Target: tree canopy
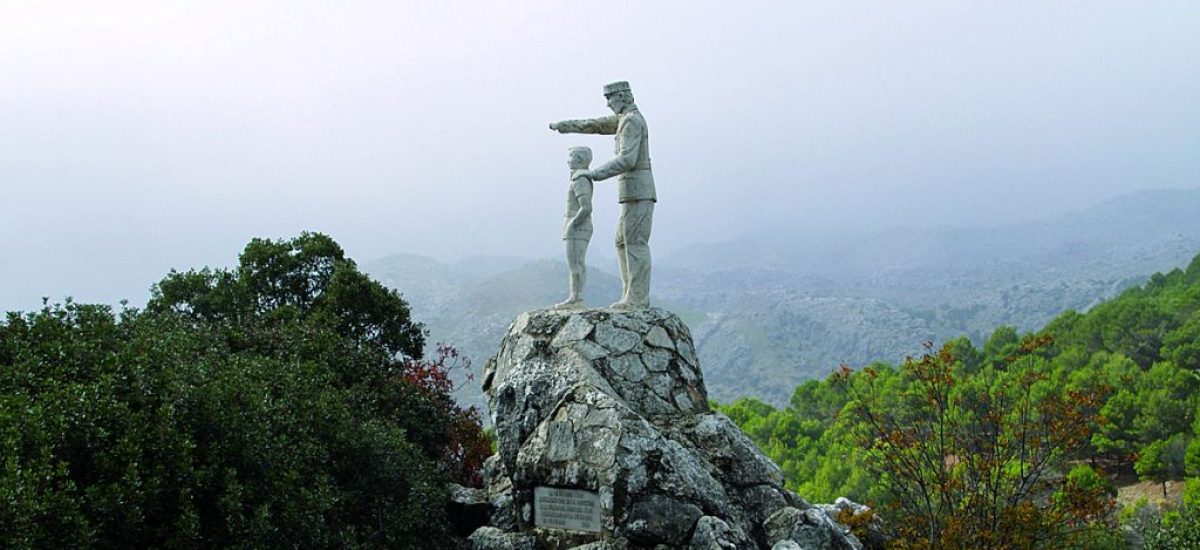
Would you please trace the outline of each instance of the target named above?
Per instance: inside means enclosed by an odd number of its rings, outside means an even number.
[[[921,411],[935,411],[961,426],[978,424],[975,406],[988,405],[988,414],[1001,408],[1000,396],[1035,411],[1054,406],[1087,405],[1076,410],[1079,427],[1086,429],[1086,440],[1061,441],[1049,456],[1057,462],[1045,478],[1061,485],[1044,489],[1061,492],[1089,477],[1068,468],[1083,463],[1107,475],[1124,474],[1159,481],[1200,474],[1200,395],[1200,259],[1198,255],[1186,269],[1152,276],[1143,286],[1132,288],[1086,312],[1066,311],[1036,333],[1023,335],[1011,327],[999,327],[979,348],[964,337],[946,343],[951,353],[894,365],[878,363],[856,370],[839,370],[824,381],[809,381],[797,387],[789,405],[781,410],[748,398],[721,407],[783,468],[788,487],[816,501],[829,501],[839,496],[886,505],[899,499],[869,466],[882,450],[861,438],[871,425],[863,407],[911,429],[930,423]],[[988,447],[977,441],[934,448],[932,442],[880,439],[886,434],[878,430],[874,433],[895,459],[907,453],[941,452],[960,469],[975,464]],[[928,405],[931,387],[943,389],[942,407],[920,407],[920,395]],[[937,367],[938,377],[915,376],[923,360],[925,370]],[[1028,342],[1041,342],[1032,356]],[[1189,487],[1200,487],[1200,480],[1188,479]],[[1028,499],[1048,506],[1053,501]],[[1008,424],[1010,433],[1020,424]],[[944,464],[929,471],[941,472]]]
[[[0,503],[0,546],[16,548],[65,547],[427,547],[445,542],[447,525],[443,506],[447,481],[477,482],[480,463],[489,451],[476,412],[455,406],[446,372],[457,361],[453,349],[441,348],[436,358],[424,359],[424,333],[400,295],[363,275],[330,237],[307,232],[289,241],[252,240],[233,269],[172,272],[156,285],[144,311],[68,302],[29,313],[9,313],[0,326]]]

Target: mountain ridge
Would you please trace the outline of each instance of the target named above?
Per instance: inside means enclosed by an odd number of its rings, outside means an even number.
[[[996,326],[1011,325],[1023,331],[1038,328],[1062,311],[1086,309],[1155,273],[1184,265],[1200,250],[1200,189],[1143,191],[1108,200],[1086,209],[1045,220],[997,226],[912,228],[859,232],[696,245],[656,257],[653,296],[656,304],[675,310],[690,324],[712,396],[722,402],[748,395],[779,405],[799,382],[826,374],[840,363],[859,365],[876,360],[894,361],[920,351],[923,340],[941,341],[965,335],[980,343]],[[506,325],[520,312],[552,305],[566,292],[566,268],[559,259],[526,260],[500,257],[485,267],[471,258],[449,263],[410,255],[396,255],[366,264],[366,270],[403,293],[412,304],[415,318],[425,321],[432,340],[453,343],[478,363],[493,353]],[[609,271],[589,265],[588,303],[597,307],[616,300],[620,283]]]

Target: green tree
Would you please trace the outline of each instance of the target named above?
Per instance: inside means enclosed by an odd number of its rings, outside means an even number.
[[[1195,372],[1200,372],[1200,310],[1195,310],[1183,325],[1167,334],[1163,339],[1161,355],[1182,368]]]
[[[432,360],[422,359],[423,333],[399,295],[364,277],[330,238],[306,233],[291,241],[251,241],[235,269],[172,272],[157,286],[145,311],[68,303],[27,314],[10,313],[0,327],[0,496],[0,547],[424,547],[448,544],[446,519],[441,506],[449,479],[470,482],[488,448],[475,413],[454,406],[445,372],[456,360],[448,349]]]
[[[1196,375],[1169,362],[1159,362],[1150,367],[1138,381],[1136,386],[1137,406],[1138,412],[1133,425],[1139,441],[1146,442],[1169,438],[1173,435],[1189,432],[1196,407],[1195,395],[1197,387]]]
[[[1003,366],[1009,358],[1015,357],[1019,349],[1020,340],[1015,327],[1003,325],[996,328],[991,336],[984,345],[983,354],[993,367]]]
[[[1192,431],[1193,436],[1185,451],[1184,464],[1185,475],[1200,477],[1200,415],[1197,415],[1194,420]]]
[[[1040,355],[1052,340],[1045,338],[1025,338],[1013,348],[1007,340],[998,349],[1009,357],[998,369],[987,367],[971,378],[955,378],[953,345],[905,363],[900,371],[909,384],[899,395],[882,391],[872,383],[880,377],[872,368],[855,373],[843,368],[837,381],[852,398],[847,417],[853,424],[859,444],[868,449],[863,466],[892,499],[886,515],[896,528],[901,545],[922,548],[964,547],[979,548],[1025,547],[1065,540],[1106,515],[1112,503],[1107,490],[1093,483],[1055,482],[1053,474],[1087,444],[1103,394],[1047,391]],[[1057,488],[1062,497],[1045,502],[1038,497]]]
[[[1117,497],[1117,490],[1111,481],[1091,466],[1084,464],[1077,464],[1071,468],[1066,477],[1066,485],[1075,489],[1074,491],[1068,490],[1061,490],[1055,494],[1057,498],[1062,499],[1069,498],[1073,495],[1087,495],[1098,494],[1113,498]]]
[[[1200,437],[1194,437],[1188,445],[1185,451],[1184,464],[1184,471],[1187,476],[1200,476]]]
[[[1185,482],[1185,489],[1182,498],[1184,505],[1195,509],[1200,507],[1200,477],[1189,477]]]
[[[1168,439],[1156,441],[1148,445],[1143,449],[1134,465],[1135,470],[1141,480],[1148,481],[1154,481],[1162,484],[1163,495],[1164,499],[1168,496],[1166,483],[1170,480],[1182,477],[1184,473],[1184,456],[1187,441],[1183,434],[1176,434]]]

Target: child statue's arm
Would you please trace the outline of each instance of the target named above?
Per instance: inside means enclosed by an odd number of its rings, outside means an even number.
[[[579,207],[574,217],[571,221],[571,227],[577,227],[582,224],[590,217],[592,210],[593,188],[592,182],[586,178],[583,177],[575,179],[573,187],[573,193]]]

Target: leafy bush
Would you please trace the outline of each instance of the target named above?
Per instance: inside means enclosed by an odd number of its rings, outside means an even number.
[[[9,313],[0,330],[0,547],[435,547],[446,543],[445,485],[449,481],[477,482],[478,467],[489,450],[476,413],[456,407],[444,372],[455,365],[456,353],[444,347],[433,360],[422,360],[423,332],[398,294],[365,277],[330,238],[316,233],[285,241],[252,240],[235,269],[173,272],[157,285],[145,311],[68,303],[27,314]]]
[[[1141,537],[1144,550],[1170,550],[1200,548],[1200,507],[1186,506],[1161,510],[1154,507],[1144,506],[1133,515],[1129,523],[1136,533]]]
[[[1185,480],[1185,488],[1182,496],[1182,500],[1185,505],[1200,508],[1200,477],[1193,477]]]
[[[845,418],[861,448],[867,449],[861,465],[887,493],[889,507],[882,513],[894,527],[898,546],[916,548],[1022,548],[1054,542],[1060,545],[1107,516],[1112,506],[1112,491],[1090,468],[1073,470],[1060,481],[1056,476],[1089,441],[1104,390],[1052,392],[1038,354],[1053,342],[1047,337],[1024,338],[1003,363],[986,365],[969,377],[956,376],[957,359],[950,344],[928,354],[906,361],[898,373],[906,383],[898,393],[891,384],[878,384],[881,374],[870,366],[857,374],[845,367],[836,374],[835,383],[850,395]]]

